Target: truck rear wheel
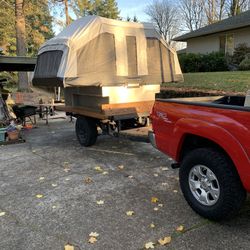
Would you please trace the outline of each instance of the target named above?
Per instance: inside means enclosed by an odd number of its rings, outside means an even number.
[[[95,120],[89,117],[87,117],[81,116],[77,118],[75,127],[76,135],[78,140],[81,145],[87,147],[95,144],[97,137],[98,133],[97,130],[97,126]]]
[[[223,153],[211,148],[201,148],[192,151],[186,156],[181,164],[179,175],[180,179],[180,185],[185,198],[188,203],[195,212],[206,218],[217,221],[227,219],[233,217],[240,209],[246,198],[246,192],[243,187],[239,177],[231,161]]]

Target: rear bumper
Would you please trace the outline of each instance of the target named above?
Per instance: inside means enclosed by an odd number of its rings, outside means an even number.
[[[148,135],[149,140],[151,144],[154,148],[157,148],[155,139],[155,135],[153,131],[151,130],[149,130]]]

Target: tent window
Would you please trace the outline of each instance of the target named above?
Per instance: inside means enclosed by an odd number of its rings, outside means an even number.
[[[63,53],[63,52],[59,50],[54,50],[56,51],[48,51],[43,53],[38,56],[35,72],[35,76],[38,77],[42,77],[46,76],[46,78],[51,77],[56,77],[58,72],[61,61],[61,60]]]
[[[160,44],[158,40],[153,38],[147,38],[147,59],[149,74],[150,75],[153,77],[155,82],[161,82],[162,80],[161,61],[160,48]]]
[[[102,33],[77,51],[77,71],[78,77],[83,75],[88,82],[95,81],[97,74],[104,81],[106,81],[105,77],[109,74],[115,75],[116,69],[116,57],[115,48],[114,35],[109,33]]]
[[[138,75],[137,64],[137,50],[136,37],[134,36],[126,36],[127,51],[128,67],[128,75],[131,76],[136,76]]]

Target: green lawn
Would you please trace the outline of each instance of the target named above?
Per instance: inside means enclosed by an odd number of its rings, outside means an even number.
[[[226,92],[239,92],[246,93],[247,90],[250,89],[250,71],[235,71],[233,72],[217,72],[195,73],[187,73],[183,74],[184,76],[184,82],[180,83],[164,83],[163,87],[175,88],[179,88],[187,90],[195,89],[198,90],[209,91],[214,90]]]

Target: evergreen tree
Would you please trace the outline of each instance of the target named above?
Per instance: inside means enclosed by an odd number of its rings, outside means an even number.
[[[48,6],[47,0],[42,0],[38,1],[34,0],[29,0],[26,5],[25,8],[25,16],[27,25],[26,26],[27,34],[29,34],[26,39],[28,54],[32,55],[36,54],[40,46],[47,40],[53,37],[54,35],[52,29],[52,17],[50,14]]]
[[[91,4],[92,4],[90,0],[74,0],[76,1],[72,1],[72,7],[73,11],[75,14],[77,18],[78,18],[89,15],[89,13],[91,9]]]
[[[92,1],[91,2],[91,7],[90,5],[89,15],[105,16],[104,15],[104,7],[103,0],[94,0]]]
[[[47,40],[54,36],[52,28],[52,17],[50,14],[48,6],[48,0],[42,0],[39,1],[35,0],[24,0],[24,6],[23,4],[25,22],[26,38],[25,45],[26,51],[28,55],[36,55],[38,48]],[[0,47],[4,49],[3,53],[6,55],[16,55],[16,41],[15,18],[15,0],[5,0],[0,9]]]
[[[120,12],[119,12],[117,4],[118,3],[114,0],[104,0],[103,3],[104,7],[103,16],[109,18],[114,19],[118,19],[119,17]]]
[[[128,16],[127,15],[126,21],[129,22],[131,21],[131,18]]]
[[[117,2],[114,0],[71,0],[71,2],[72,8],[75,14],[78,18],[81,17],[89,15],[96,15],[109,18],[115,19],[119,19],[119,13],[120,13],[118,9]]]
[[[136,15],[134,15],[133,20],[133,22],[139,22],[139,21]]]
[[[0,46],[2,49],[2,53],[6,55],[7,54],[12,54],[16,52],[16,44],[15,17],[15,4],[14,0],[13,1],[9,1],[5,0],[7,1],[1,3],[0,14]]]

